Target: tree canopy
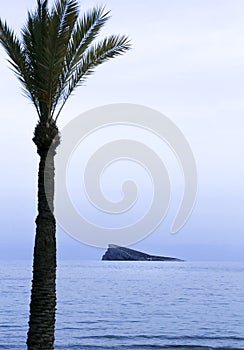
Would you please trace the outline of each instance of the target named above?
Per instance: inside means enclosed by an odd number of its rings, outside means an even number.
[[[29,11],[26,23],[21,32],[20,39],[6,23],[0,20],[0,41],[8,55],[11,66],[21,83],[25,94],[33,103],[37,111],[40,121],[56,120],[68,98],[77,86],[81,85],[97,66],[106,61],[127,51],[130,47],[129,37],[122,35],[111,35],[99,41],[95,40],[109,17],[109,13],[102,7],[96,7],[79,17],[79,5],[77,0],[56,0],[49,9],[48,0],[37,0],[37,7],[35,11]]]

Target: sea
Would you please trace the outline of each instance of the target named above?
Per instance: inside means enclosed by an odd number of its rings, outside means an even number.
[[[160,349],[179,350],[244,349],[244,263],[225,262],[124,262],[92,261],[62,261],[58,263],[57,292],[58,296],[55,350],[152,350]],[[0,265],[0,350],[26,349],[25,343],[27,330],[31,279],[31,261],[2,261]]]

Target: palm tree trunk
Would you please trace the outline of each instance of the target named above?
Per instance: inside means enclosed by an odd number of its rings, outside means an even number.
[[[54,350],[54,344],[55,315],[56,305],[56,224],[53,212],[54,186],[54,162],[55,150],[59,143],[58,129],[54,123],[39,123],[36,128],[33,140],[37,146],[37,150],[40,157],[38,177],[38,215],[36,219],[36,232],[33,263],[33,275],[31,296],[30,309],[29,327],[27,339],[27,346],[28,350]]]

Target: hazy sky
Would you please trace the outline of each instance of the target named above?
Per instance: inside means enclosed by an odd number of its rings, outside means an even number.
[[[178,207],[182,184],[181,173],[173,159],[169,161],[173,186],[172,201],[167,217],[156,231],[133,247],[157,254],[176,256],[190,260],[224,260],[243,259],[244,241],[244,136],[244,2],[240,0],[231,1],[227,0],[156,0],[146,1],[112,0],[102,1],[79,1],[84,9],[99,4],[105,4],[107,9],[112,9],[112,16],[103,33],[122,33],[131,36],[133,49],[125,55],[99,67],[84,87],[79,88],[63,110],[58,124],[61,129],[76,116],[91,108],[109,103],[126,102],[141,104],[154,108],[169,117],[182,131],[190,144],[196,160],[198,171],[198,197],[192,216],[180,232],[175,235],[170,235],[170,227]],[[38,159],[32,137],[37,118],[34,108],[21,94],[18,82],[7,66],[5,52],[0,49],[0,99],[1,135],[0,139],[1,165],[1,192],[0,213],[1,223],[0,258],[31,258],[35,226],[34,221],[36,213],[36,183]],[[99,259],[104,250],[90,247],[75,241],[57,227],[59,258]],[[19,30],[25,20],[27,10],[35,6],[35,0],[10,0],[1,4],[1,15],[14,29]],[[143,134],[137,135],[135,130],[135,136],[152,143],[161,156],[170,157],[158,141]],[[108,174],[109,182],[119,173],[133,172],[133,166],[119,164],[119,168]],[[141,199],[142,207],[150,196],[150,186],[145,186]],[[146,180],[146,174],[141,174],[139,181]],[[90,140],[90,145],[97,142],[96,137]],[[78,177],[71,182],[75,187]],[[76,194],[74,201],[79,199]]]

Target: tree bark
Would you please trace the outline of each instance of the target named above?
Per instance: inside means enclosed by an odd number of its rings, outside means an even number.
[[[54,123],[39,123],[36,128],[33,140],[37,146],[37,151],[40,157],[38,177],[38,214],[36,220],[36,232],[33,262],[33,273],[30,308],[29,327],[27,338],[27,350],[54,350],[54,344],[55,317],[56,305],[56,224],[53,212],[54,188],[54,162],[55,150],[59,143],[58,129]]]

